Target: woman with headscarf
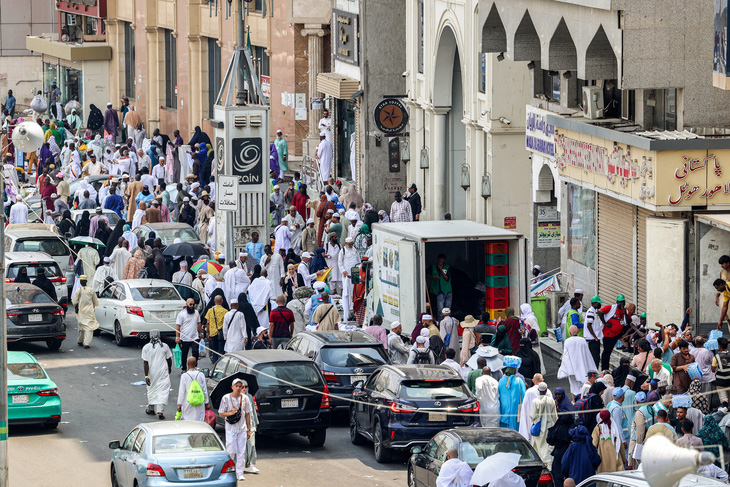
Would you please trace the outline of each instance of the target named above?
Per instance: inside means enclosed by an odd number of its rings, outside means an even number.
[[[104,116],[99,108],[92,104],[91,104],[86,126],[93,131],[96,132],[100,131],[102,129],[104,121]]]
[[[608,405],[613,399],[613,392],[615,388],[614,386],[613,377],[609,374],[604,374],[599,380],[606,384],[606,388],[601,395],[602,401],[603,399],[604,404]]]
[[[88,236],[90,228],[90,224],[91,224],[88,210],[84,210],[79,220],[76,225],[76,236]]]
[[[327,269],[327,264],[324,255],[325,249],[321,247],[316,249],[315,254],[312,260],[309,264],[309,273],[315,273],[321,270]]]
[[[526,389],[525,383],[523,379],[516,376],[516,369],[513,367],[505,367],[503,370],[504,375],[499,382],[500,412],[500,427],[512,429],[518,431],[518,423],[519,409],[525,395]]]
[[[168,183],[175,182],[176,184],[179,180],[179,162],[175,162],[180,160],[176,158],[177,151],[172,141],[168,142],[165,163],[165,182]],[[176,172],[176,165],[177,167],[177,175]]]
[[[300,257],[295,253],[293,249],[289,248],[287,253],[284,259],[284,266],[288,266],[290,264],[298,265],[301,261],[301,257]]]
[[[41,172],[50,166],[54,161],[54,157],[52,152],[50,148],[50,144],[46,142],[41,147],[38,152],[38,165],[37,174],[43,173]]]
[[[65,210],[62,215],[62,219],[58,224],[60,234],[65,236],[67,233],[71,233],[73,236],[77,236],[76,225],[71,216],[70,210]]]
[[[128,223],[124,223],[122,237],[129,242],[129,249],[132,250],[137,246],[138,239],[136,235],[131,231],[131,227]]]
[[[505,325],[499,325],[497,328],[497,332],[492,339],[491,346],[497,348],[498,352],[503,355],[511,355],[513,351],[507,332]]]
[[[292,203],[296,208],[298,214],[302,216],[305,220],[309,218],[309,212],[310,210],[307,203],[310,198],[307,193],[307,185],[303,183],[299,185],[299,191],[294,194],[292,198]]]
[[[511,306],[504,309],[506,318],[502,323],[504,325],[512,347],[512,350],[515,351],[519,349],[519,343],[521,336],[521,324],[519,319],[515,317],[515,310]]]
[[[212,172],[213,167],[214,153],[212,146],[208,145],[208,150],[205,162],[203,164],[201,181],[204,186],[209,184]]]
[[[141,270],[145,265],[144,253],[139,249],[137,249],[127,263],[124,269],[123,279],[136,279],[139,275]]]
[[[726,436],[718,424],[714,416],[708,413],[704,418],[704,422],[702,427],[698,432],[696,436],[703,440],[703,445],[720,445],[723,447],[723,451],[728,451],[730,444]],[[705,451],[709,451],[719,458],[719,452],[718,447],[709,447],[705,446]]]
[[[692,407],[698,409],[704,414],[710,414],[710,406],[708,396],[702,393],[701,384],[699,378],[694,378],[691,383],[689,387],[687,393],[691,397],[692,401]]]
[[[565,412],[571,412],[575,411],[575,407],[568,397],[563,387],[557,387],[554,392],[554,397],[558,413]]]
[[[275,173],[279,178],[283,178],[283,174],[281,171],[279,163],[279,158],[277,150],[275,145],[272,141],[270,144],[270,173]]]
[[[553,476],[554,485],[562,485],[565,478],[562,472],[561,467],[562,460],[571,442],[570,431],[574,423],[573,416],[569,414],[559,414],[556,422],[552,427],[548,429],[546,441],[549,445],[553,446],[552,455],[551,471]],[[555,395],[557,401],[558,390],[563,388],[556,388]]]
[[[252,284],[254,280],[260,277],[261,277],[261,273],[262,269],[261,265],[257,264],[256,264],[253,269],[252,275],[250,277],[250,281]]]
[[[378,210],[379,223],[386,223],[391,222],[390,218],[388,214],[385,210],[380,210],[379,212]]]
[[[597,469],[596,473],[623,471],[626,460],[626,454],[622,440],[621,426],[612,421],[609,411],[604,409],[600,411],[598,424],[594,428],[592,432],[592,442],[594,447],[596,447],[601,458],[601,463]]]
[[[30,279],[29,279],[27,267],[21,267],[15,279],[14,278],[14,283],[26,283],[30,284]]]
[[[526,378],[531,378],[536,374],[541,372],[541,361],[539,356],[532,348],[532,341],[528,338],[522,338],[519,343],[520,347],[518,351],[514,354],[522,359],[522,363],[520,367],[520,373]]]
[[[302,275],[297,272],[297,267],[294,265],[289,265],[287,268],[287,272],[284,278],[282,287],[282,291],[287,300],[288,304],[294,297],[294,291],[301,287],[304,287],[304,281]]]
[[[646,339],[642,338],[636,344],[636,346],[639,351],[633,358],[631,362],[631,367],[637,368],[641,373],[647,373],[648,366],[651,364],[651,360],[654,358],[652,353],[651,346]]]
[[[253,338],[257,336],[256,331],[259,325],[259,322],[255,311],[249,300],[247,293],[240,293],[237,298],[238,302],[238,308],[236,312],[243,313],[246,325],[246,332],[247,338],[246,349],[250,350],[253,342]]]
[[[596,469],[602,461],[600,456],[590,440],[590,434],[588,430],[585,426],[580,425],[568,431],[572,441],[564,455],[561,464],[561,473],[567,478],[572,478],[577,485],[592,476],[596,474]]]
[[[624,384],[627,377],[631,372],[631,368],[630,364],[631,358],[624,356],[620,358],[619,366],[614,369],[612,373],[613,380],[616,387],[623,387]]]
[[[148,278],[151,279],[155,279],[159,278],[159,275],[157,269],[154,264],[154,257],[151,256],[146,259],[144,266],[140,271],[138,277],[140,279]]]
[[[111,232],[106,242],[105,255],[109,258],[116,247],[117,247],[119,239],[123,235],[124,231],[124,226],[126,226],[126,222],[120,219],[117,223],[114,228]]]
[[[578,417],[588,429],[592,432],[597,423],[597,419],[595,411],[604,408],[605,404],[602,399],[602,393],[607,387],[605,383],[596,381],[591,387],[587,395],[588,399],[587,401],[588,405],[587,410],[593,412],[583,413],[579,413]]]
[[[194,134],[190,141],[186,144],[193,147],[197,144],[205,143],[212,146],[211,140],[207,134],[201,130],[200,126],[196,126],[194,129]]]
[[[203,183],[203,167],[207,158],[208,149],[206,143],[200,143],[200,150],[196,154],[196,158],[199,163],[200,170],[196,174],[201,182],[201,185],[207,184],[207,182]]]
[[[112,232],[105,220],[99,219],[98,223],[98,227],[95,233],[94,238],[98,239],[106,245]],[[103,260],[106,254],[106,248],[99,245],[98,249],[100,261],[104,261]]]

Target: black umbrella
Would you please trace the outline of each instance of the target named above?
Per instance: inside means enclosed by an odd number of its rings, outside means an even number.
[[[220,407],[220,403],[224,395],[232,392],[232,384],[235,379],[241,379],[247,382],[248,386],[248,393],[254,396],[258,389],[258,384],[255,375],[249,374],[242,372],[237,372],[225,378],[218,383],[210,394],[209,397],[211,404],[216,410]]]
[[[172,244],[166,247],[162,252],[163,255],[170,256],[194,256],[196,257],[201,255],[208,254],[208,252],[204,245],[196,243],[182,242],[180,243]]]

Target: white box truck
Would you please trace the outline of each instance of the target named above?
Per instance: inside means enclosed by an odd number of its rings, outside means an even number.
[[[450,267],[453,292],[452,315],[461,321],[466,315],[473,315],[477,320],[487,307],[485,303],[485,289],[488,285],[486,244],[500,242],[506,243],[508,268],[507,283],[509,298],[509,305],[519,311],[519,305],[526,302],[529,296],[526,263],[526,241],[523,235],[484,224],[464,220],[460,221],[433,221],[374,224],[373,232],[372,273],[368,283],[366,320],[376,313],[384,317],[385,326],[394,321],[402,322],[404,332],[411,332],[420,314],[426,311],[426,304],[430,301],[427,292],[427,277],[440,254],[444,254]],[[436,302],[431,295],[432,306],[436,308]]]

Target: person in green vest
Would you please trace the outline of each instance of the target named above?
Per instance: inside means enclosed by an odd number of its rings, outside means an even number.
[[[446,262],[446,258],[445,254],[439,254],[437,258],[437,263],[432,265],[429,275],[429,290],[436,298],[436,311],[438,315],[437,322],[442,320],[441,312],[444,308],[450,308],[452,303],[452,289],[450,267]]]
[[[575,325],[579,330],[578,336],[583,337],[583,331],[584,325],[583,318],[582,314],[578,310],[581,306],[581,300],[575,297],[570,299],[570,308],[566,316],[566,321],[568,327]]]
[[[274,144],[276,148],[278,156],[280,169],[282,174],[285,172],[289,171],[288,164],[288,152],[287,141],[283,137],[283,133],[281,129],[278,129],[276,139],[274,140]]]

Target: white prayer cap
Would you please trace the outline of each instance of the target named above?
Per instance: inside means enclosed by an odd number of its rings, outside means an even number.
[[[259,326],[256,331],[256,335],[260,335],[263,332],[267,330],[267,328],[262,326]]]
[[[345,214],[345,210],[343,209],[339,209],[338,213],[342,215]]]
[[[636,377],[630,374],[626,377],[625,381],[626,380],[634,382],[636,381]]]
[[[422,321],[431,320],[433,320],[433,317],[430,315],[428,314],[426,314],[421,317]]]
[[[274,186],[273,189],[280,189],[280,187],[278,184]]]
[[[112,102],[108,102],[107,105],[109,107],[113,106],[112,105]]]
[[[240,252],[239,255],[239,257],[243,257],[247,255],[246,253],[242,252]]]
[[[579,289],[575,289],[574,294],[575,295],[582,295],[584,294],[583,290]]]
[[[303,252],[305,253],[302,253],[301,257],[304,258],[312,258],[312,257],[311,253],[307,252]]]
[[[548,388],[546,383],[545,382],[541,382],[538,386],[538,391],[543,392],[547,391]]]
[[[345,243],[352,243],[354,242],[352,238],[351,237],[347,237],[345,240]]]
[[[430,335],[430,329],[423,327],[419,333],[420,336],[425,337],[429,337]]]
[[[224,259],[226,258],[225,254],[221,253],[218,255],[218,259]]]
[[[307,220],[307,224],[314,223],[314,219],[312,218],[308,218]]]
[[[165,161],[165,159],[166,158],[162,157],[157,158],[160,160],[158,161]]]
[[[442,314],[451,314],[451,310],[448,308],[443,308],[442,310]]]
[[[334,212],[334,210],[332,209],[330,209],[328,210],[327,211],[328,214],[333,214]]]
[[[20,195],[16,195],[16,201],[22,201],[22,197]]]
[[[426,337],[420,336],[416,338],[416,342],[421,344],[425,344],[427,341]]]
[[[108,263],[110,262],[110,258],[108,257],[104,257],[103,261],[105,262],[103,263]]]
[[[186,260],[182,260],[179,265],[181,266],[179,267],[187,267],[188,265],[187,261]]]
[[[188,197],[184,197],[183,200],[183,202],[189,202],[190,200],[190,198]]]
[[[321,137],[326,137],[326,133],[325,131],[321,131],[320,134]]]
[[[534,264],[533,269],[537,269],[539,271],[541,270],[541,266],[539,265],[535,265]]]
[[[313,288],[318,291],[324,290],[325,288],[326,287],[324,282],[322,281],[315,281],[313,285]]]
[[[232,298],[234,299],[231,299],[230,304],[238,304],[238,300],[236,298]]]
[[[201,186],[200,185],[198,182],[194,182],[193,184],[192,182],[191,189],[196,189]]]
[[[250,255],[246,252],[242,252],[244,253],[240,256],[244,257],[248,257]]]
[[[332,218],[337,218],[339,220],[341,215],[339,213],[335,213],[331,211],[333,210],[328,210],[328,212],[332,212],[333,214],[332,213]]]
[[[275,132],[279,133],[283,133],[284,132],[280,129],[276,129],[278,130]]]
[[[390,324],[391,331],[392,330],[393,330],[399,326],[400,326],[400,322],[399,321],[395,321]]]

